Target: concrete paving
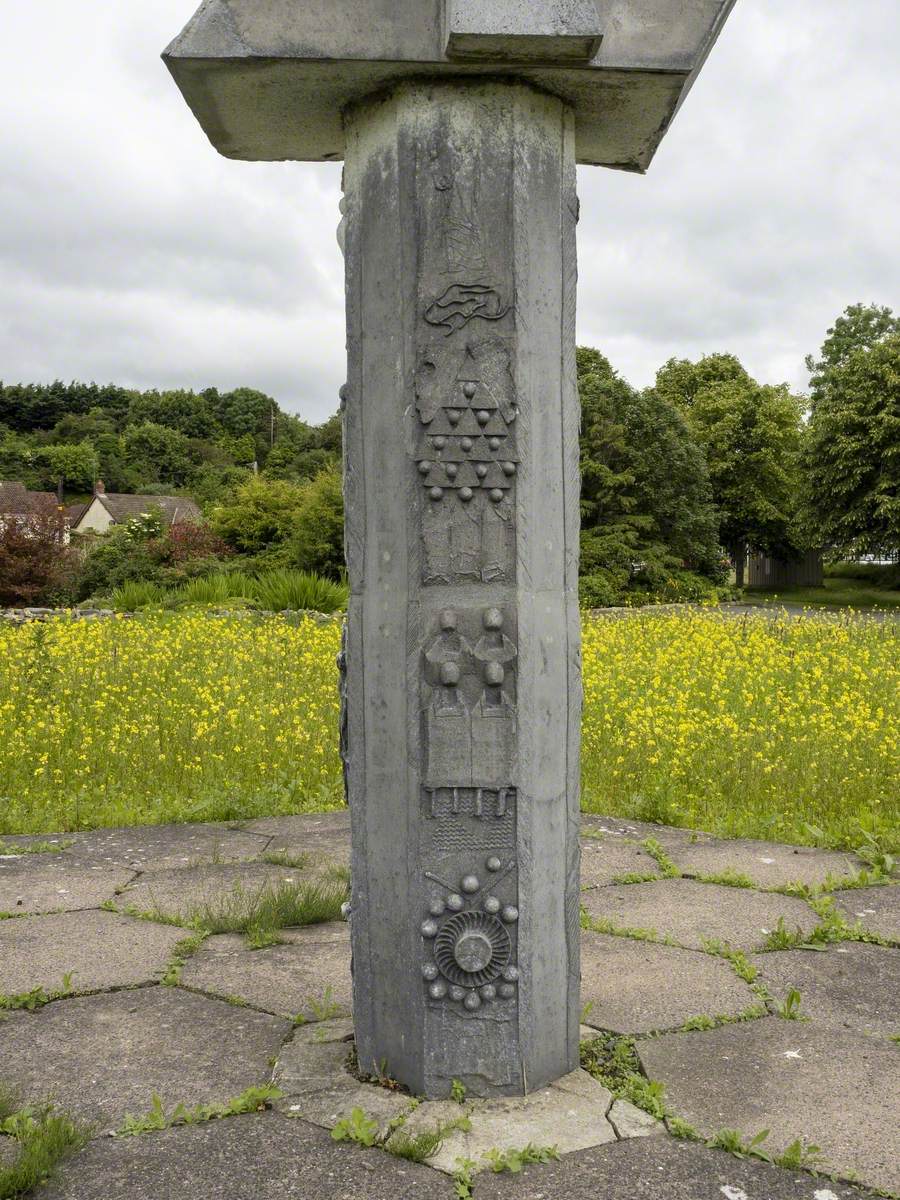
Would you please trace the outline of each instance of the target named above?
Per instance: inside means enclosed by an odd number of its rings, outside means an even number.
[[[703,1015],[736,1016],[760,1001],[724,959],[692,951],[584,931],[582,937],[582,987],[583,1021],[587,1025],[624,1034],[641,1034],[678,1028],[691,1018]]]
[[[134,871],[79,868],[65,869],[65,864],[48,865],[44,862],[32,864],[30,857],[0,863],[0,912],[16,916],[27,914],[72,911],[94,908],[111,899],[135,877]]]
[[[244,863],[225,865],[213,864],[175,870],[162,870],[144,874],[117,899],[123,909],[133,908],[143,913],[157,913],[170,918],[190,919],[200,910],[210,906],[215,912],[226,911],[235,904],[240,907],[241,899],[251,898],[263,891],[276,889],[282,882],[299,883],[309,876],[301,870],[260,863]]]
[[[696,1034],[668,1035],[639,1043],[638,1052],[647,1077],[664,1082],[671,1107],[708,1139],[723,1129],[739,1130],[748,1141],[762,1130],[770,1130],[764,1148],[772,1155],[782,1154],[795,1140],[821,1147],[822,1166],[845,1177],[852,1175],[891,1192],[900,1191],[900,1053],[891,1041],[816,1023],[784,1020],[774,1017]]]
[[[736,949],[761,950],[781,919],[788,932],[801,931],[808,935],[820,921],[806,902],[796,898],[760,892],[752,889],[708,884],[686,879],[666,879],[655,882],[607,887],[583,892],[582,902],[590,917],[603,922],[611,922],[615,927],[641,930],[684,947],[701,950],[710,939],[720,941]]]
[[[0,1025],[0,1056],[4,1080],[26,1099],[52,1095],[59,1108],[92,1123],[101,1131],[119,1128],[127,1113],[138,1116],[150,1111],[154,1095],[158,1095],[167,1110],[180,1103],[190,1106],[205,1102],[227,1100],[271,1078],[271,1060],[290,1031],[290,1022],[177,989],[154,987],[58,1001],[34,1013],[12,1012]]]
[[[800,1012],[819,1024],[887,1038],[900,1033],[900,1012],[897,1007],[900,994],[900,955],[891,949],[875,945],[847,943],[818,952],[784,951],[755,956],[753,960],[770,992],[781,1003],[792,988],[801,994]]]
[[[130,987],[160,981],[171,961],[177,944],[185,935],[183,930],[138,920],[104,911],[89,911],[0,922],[0,994],[15,996],[42,988],[47,994],[67,989],[79,993]]]
[[[286,944],[259,950],[248,950],[244,937],[229,935],[210,938],[184,968],[182,982],[187,987],[218,996],[238,998],[256,1008],[291,1018],[301,1016],[309,1022],[349,1014],[352,1008],[349,931],[345,923],[312,926],[302,929],[283,931],[281,935]]]
[[[836,896],[836,906],[851,925],[858,925],[867,932],[896,945],[900,945],[900,886],[880,886],[850,891]]]
[[[411,1097],[350,1074],[353,1028],[350,1013],[349,938],[343,922],[280,932],[284,944],[253,952],[241,936],[211,936],[184,962],[179,986],[159,986],[186,930],[100,909],[104,899],[176,913],[286,878],[311,879],[346,854],[349,832],[346,812],[223,825],[106,831],[75,835],[66,850],[0,859],[0,889],[70,911],[0,919],[0,1009],[36,987],[59,993],[67,975],[74,994],[30,1011],[0,1012],[0,1081],[33,1102],[52,1092],[60,1107],[94,1122],[96,1138],[37,1200],[148,1200],[191,1188],[208,1200],[242,1200],[270,1194],[337,1200],[454,1197],[448,1172],[465,1153],[477,1158],[476,1200],[579,1200],[861,1200],[864,1187],[747,1160],[673,1138],[660,1123],[583,1074],[502,1111],[433,1101],[412,1110]],[[819,919],[805,901],[761,889],[801,881],[817,886],[860,868],[854,857],[764,843],[728,842],[700,833],[599,816],[585,819],[584,860],[582,903],[589,914],[620,927],[652,929],[678,946],[583,932],[583,1039],[601,1030],[633,1037],[645,1074],[665,1084],[668,1109],[709,1137],[724,1128],[771,1131],[765,1147],[776,1154],[794,1140],[821,1146],[823,1170],[900,1192],[896,1112],[900,1097],[899,948],[848,941],[824,949],[755,953],[781,918],[787,930],[811,931]],[[166,1108],[225,1100],[273,1079],[284,1092],[272,1111],[126,1139],[102,1136],[120,1127],[125,1113],[144,1114],[157,1093]],[[331,1139],[327,1130],[356,1107],[364,1110],[385,1142],[401,1118],[409,1135],[472,1110],[473,1130],[450,1132],[427,1166]],[[868,936],[900,943],[900,887],[835,891],[838,909]],[[692,1018],[734,1019],[763,1000],[725,958],[701,951],[706,938],[748,951],[771,998],[768,1015],[699,1032],[676,1032]],[[628,885],[614,883],[616,876],[659,874],[658,865],[640,844],[653,837],[685,874],[748,874],[759,886],[739,889],[682,877]],[[494,1175],[484,1151],[521,1148],[530,1139],[562,1150],[560,1162]],[[800,1022],[773,1015],[792,987],[800,992]],[[260,861],[279,850],[303,861],[299,868]],[[16,1149],[0,1137],[3,1159]],[[3,839],[21,848],[35,839]],[[582,1152],[579,1139],[598,1143]]]

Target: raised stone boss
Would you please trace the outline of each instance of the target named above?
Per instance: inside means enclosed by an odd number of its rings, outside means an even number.
[[[575,357],[577,162],[644,171],[734,4],[725,0],[207,0],[163,57],[216,150],[240,160],[345,160],[342,236],[346,259],[349,380],[344,390],[346,546],[351,592],[346,642],[342,740],[353,833],[352,929],[356,1042],[362,1070],[390,1074],[419,1095],[446,1096],[456,1078],[474,1095],[525,1094],[577,1068],[579,1019],[579,768],[581,693],[578,595],[579,419]]]

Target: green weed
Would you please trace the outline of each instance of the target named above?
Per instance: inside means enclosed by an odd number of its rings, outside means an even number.
[[[445,1123],[432,1130],[427,1130],[414,1136],[399,1132],[394,1135],[386,1145],[390,1153],[406,1160],[423,1163],[434,1156],[441,1147],[448,1136],[455,1131],[467,1132],[471,1130],[471,1121],[467,1116],[463,1115],[456,1119]]]
[[[268,1085],[247,1088],[241,1095],[220,1103],[201,1104],[191,1108],[179,1103],[169,1112],[165,1111],[161,1098],[157,1094],[153,1095],[149,1112],[141,1116],[126,1115],[116,1136],[133,1136],[169,1128],[178,1125],[193,1125],[227,1117],[262,1111],[283,1095],[279,1089]]]
[[[0,1088],[0,1134],[17,1142],[17,1156],[11,1164],[0,1166],[0,1200],[18,1200],[49,1181],[62,1161],[86,1144],[91,1134],[91,1128],[59,1112],[49,1101],[20,1108],[16,1096],[9,1089]]]
[[[453,1079],[451,1082],[450,1097],[452,1101],[460,1105],[464,1104],[467,1096],[467,1090],[464,1084],[459,1079]]]
[[[744,889],[755,889],[757,884],[745,874],[729,869],[718,873],[698,875],[695,879],[699,882]]]
[[[509,1149],[501,1152],[495,1149],[489,1150],[485,1156],[491,1171],[495,1173],[509,1172],[515,1174],[520,1173],[529,1164],[546,1164],[550,1162],[559,1160],[560,1156],[557,1146],[543,1147],[530,1143],[520,1149]]]
[[[788,992],[784,1000],[776,1009],[776,1014],[786,1020],[806,1020],[801,1011],[801,1007],[802,997],[800,991],[795,988],[791,988]]]
[[[660,869],[660,873],[666,878],[681,878],[682,873],[667,854],[658,840],[653,838],[648,838],[641,843],[642,847],[657,863]]]
[[[378,1135],[378,1125],[377,1121],[369,1119],[361,1108],[355,1107],[347,1117],[343,1118],[336,1123],[331,1132],[331,1137],[336,1141],[351,1141],[361,1146],[370,1147],[375,1145]]]

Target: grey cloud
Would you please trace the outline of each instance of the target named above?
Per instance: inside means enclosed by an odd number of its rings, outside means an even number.
[[[95,378],[139,386],[258,386],[314,420],[331,414],[344,373],[342,262],[334,240],[341,170],[334,165],[244,164],[224,161],[210,148],[157,56],[191,14],[195,0],[155,0],[149,5],[106,0],[0,0],[8,55],[0,87],[0,379]],[[847,302],[875,300],[897,306],[898,172],[895,144],[900,92],[895,63],[900,11],[894,0],[742,0],[646,178],[580,168],[580,340],[601,347],[626,377],[643,386],[668,357],[732,349],[759,378],[805,387],[804,358]]]

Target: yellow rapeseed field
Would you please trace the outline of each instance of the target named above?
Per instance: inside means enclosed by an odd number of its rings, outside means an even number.
[[[223,617],[190,611],[107,621],[67,621],[0,628],[0,834],[67,830],[99,825],[238,818],[333,807],[342,803],[335,660],[340,644],[339,623],[246,616]],[[644,610],[620,619],[590,619],[585,628],[584,806],[592,811],[699,827],[729,834],[858,845],[861,826],[894,846],[898,840],[900,696],[900,625],[861,621],[738,619],[707,611],[676,614]]]

